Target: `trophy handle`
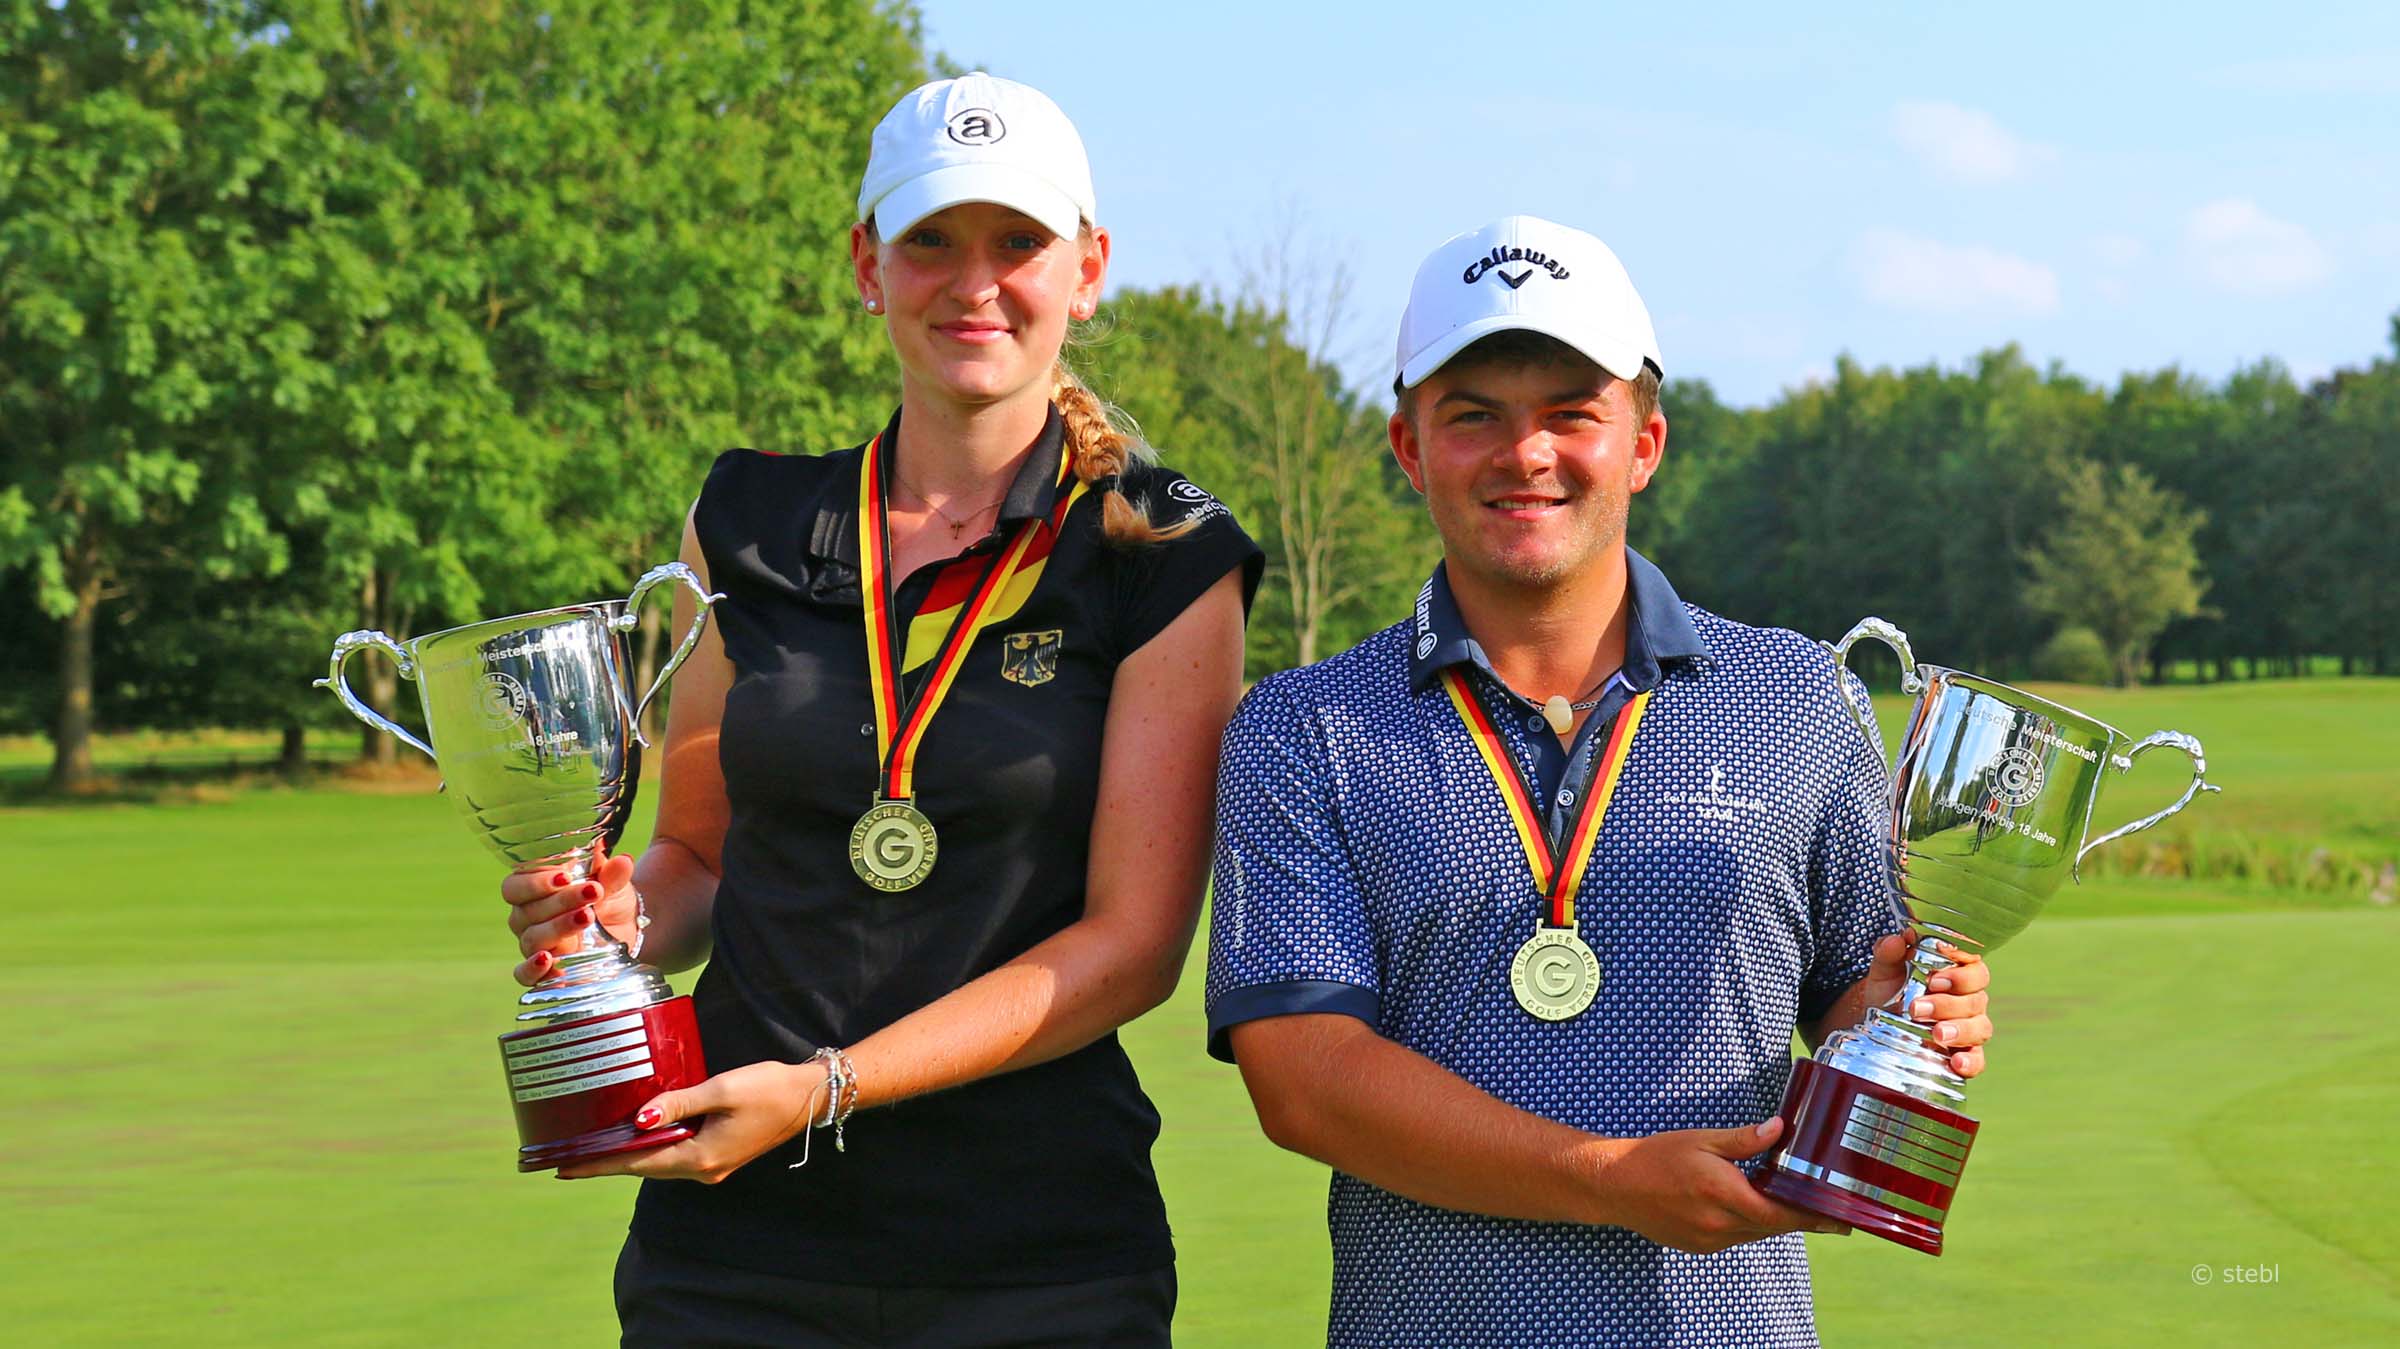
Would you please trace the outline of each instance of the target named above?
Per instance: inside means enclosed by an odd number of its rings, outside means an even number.
[[[361,649],[380,649],[392,658],[402,679],[415,680],[416,664],[403,646],[381,631],[359,630],[343,633],[332,647],[329,675],[314,682],[314,687],[334,689],[343,704],[363,723],[392,735],[432,759],[436,757],[434,750],[407,730],[378,713],[351,690],[344,676],[344,667],[348,658]]]
[[[2120,772],[2130,770],[2135,760],[2152,748],[2166,747],[2185,753],[2192,760],[2193,774],[2181,797],[2167,808],[2118,828],[2086,844],[2078,851],[2075,861],[2075,878],[2080,882],[2080,865],[2084,857],[2102,845],[2149,828],[2181,811],[2201,792],[2221,792],[2221,788],[2205,781],[2206,762],[2201,742],[2188,734],[2177,731],[2158,731],[2136,742],[2125,755],[2111,755],[2111,766]]]
[[[629,593],[621,613],[610,621],[612,626],[618,632],[629,631],[638,624],[638,605],[647,592],[665,581],[678,581],[691,590],[698,603],[694,621],[636,706],[633,722],[636,741],[646,747],[650,744],[639,728],[647,707],[695,647],[706,625],[710,607],[725,596],[721,593],[710,593],[690,567],[680,562],[670,562],[652,568],[639,579]]]
[[[1822,644],[1833,655],[1837,690],[1855,721],[1872,746],[1878,739],[1871,705],[1862,694],[1854,694],[1847,680],[1842,677],[1847,671],[1847,656],[1854,643],[1864,638],[1872,638],[1890,647],[1899,657],[1902,670],[1902,691],[1913,696],[1922,690],[1923,685],[1906,635],[1894,625],[1877,617],[1869,617],[1860,621],[1836,644]]]

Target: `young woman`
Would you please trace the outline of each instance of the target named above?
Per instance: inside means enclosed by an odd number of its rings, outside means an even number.
[[[725,599],[674,688],[655,841],[574,887],[518,877],[505,887],[532,983],[591,921],[629,939],[646,904],[644,960],[670,970],[710,961],[694,992],[712,1079],[651,1103],[637,1122],[698,1124],[690,1140],[561,1172],[645,1176],[616,1280],[627,1344],[1167,1344],[1174,1295],[1173,1252],[1148,1152],[1159,1122],[1113,1032],[1169,995],[1182,968],[1204,882],[1218,738],[1239,692],[1243,617],[1262,556],[1221,505],[1178,475],[1145,463],[1058,358],[1071,321],[1091,316],[1110,258],[1079,136],[1058,108],[1034,89],[977,73],[913,91],[877,127],[850,250],[862,305],[885,321],[902,376],[898,413],[868,444],[811,458],[732,450],[718,460],[691,514],[682,555]]]

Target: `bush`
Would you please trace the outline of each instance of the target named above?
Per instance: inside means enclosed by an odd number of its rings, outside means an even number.
[[[2072,625],[2057,632],[2033,657],[2033,673],[2038,679],[2079,684],[2108,684],[2114,676],[2114,667],[2100,638],[2088,628]]]

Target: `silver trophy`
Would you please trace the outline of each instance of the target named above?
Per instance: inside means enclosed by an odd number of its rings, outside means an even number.
[[[443,787],[480,840],[516,871],[587,879],[600,847],[613,848],[626,826],[639,783],[642,713],[698,642],[716,596],[682,563],[668,563],[646,572],[623,601],[600,601],[495,619],[398,641],[379,631],[352,631],[337,638],[323,687],[331,687],[353,715],[433,758],[443,775]],[[501,1038],[521,1136],[520,1169],[548,1169],[570,1161],[661,1145],[689,1135],[678,1126],[643,1132],[629,1118],[652,1094],[696,1082],[705,1074],[688,998],[675,997],[660,972],[644,964],[599,922],[585,928],[581,948],[560,958],[547,976],[520,999],[519,1030]],[[699,601],[694,621],[638,703],[629,696],[623,635],[638,622],[637,606],[652,587],[681,582]],[[430,745],[368,706],[348,687],[342,671],[351,655],[366,648],[385,652],[420,694]]]
[[[1938,953],[1940,941],[1979,956],[2021,933],[2092,850],[2166,820],[2207,790],[2204,748],[2188,734],[2162,730],[2137,740],[2097,720],[2014,687],[1954,669],[1916,664],[1904,634],[1884,620],[1869,617],[1831,647],[1836,683],[1854,719],[1873,741],[1872,708],[1844,677],[1848,652],[1862,637],[1882,641],[1897,653],[1904,667],[1903,691],[1917,695],[1891,776],[1891,872],[1900,900],[1919,933],[1903,992],[1854,1029],[1835,1032],[1796,1073],[1785,1103],[1786,1140],[1758,1181],[1771,1194],[1933,1254],[1976,1122],[1956,1111],[1964,1086],[1925,1026],[1906,1015],[1930,978],[1954,962]],[[2160,747],[2189,755],[2193,773],[2180,798],[2165,809],[2091,839],[2091,821],[2104,778]]]

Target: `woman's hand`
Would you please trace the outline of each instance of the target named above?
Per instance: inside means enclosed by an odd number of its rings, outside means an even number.
[[[634,1123],[645,1130],[689,1120],[697,1131],[693,1137],[661,1148],[598,1159],[559,1169],[557,1178],[570,1180],[609,1175],[688,1179],[713,1184],[802,1131],[824,1110],[827,1079],[825,1064],[764,1062],[730,1070],[684,1090],[662,1093],[637,1112]]]
[[[511,907],[508,921],[526,958],[514,969],[514,976],[521,985],[532,986],[548,975],[558,957],[581,949],[584,932],[595,922],[601,922],[622,941],[631,944],[638,932],[638,905],[632,883],[635,861],[631,856],[608,856],[603,850],[596,851],[591,879],[570,884],[564,869],[511,874],[502,882],[502,895]]]
[[[1951,1071],[1964,1079],[1979,1075],[1985,1067],[1985,1046],[1994,1032],[1988,1013],[1989,966],[1980,958],[1945,942],[1938,945],[1939,953],[1957,963],[1934,974],[1912,1007],[1896,1009],[1901,1014],[1932,1027],[1932,1047],[1946,1055]],[[1907,982],[1908,960],[1917,933],[1906,931],[1885,936],[1875,947],[1874,964],[1861,983],[1867,1007],[1882,1007],[1897,997]]]

